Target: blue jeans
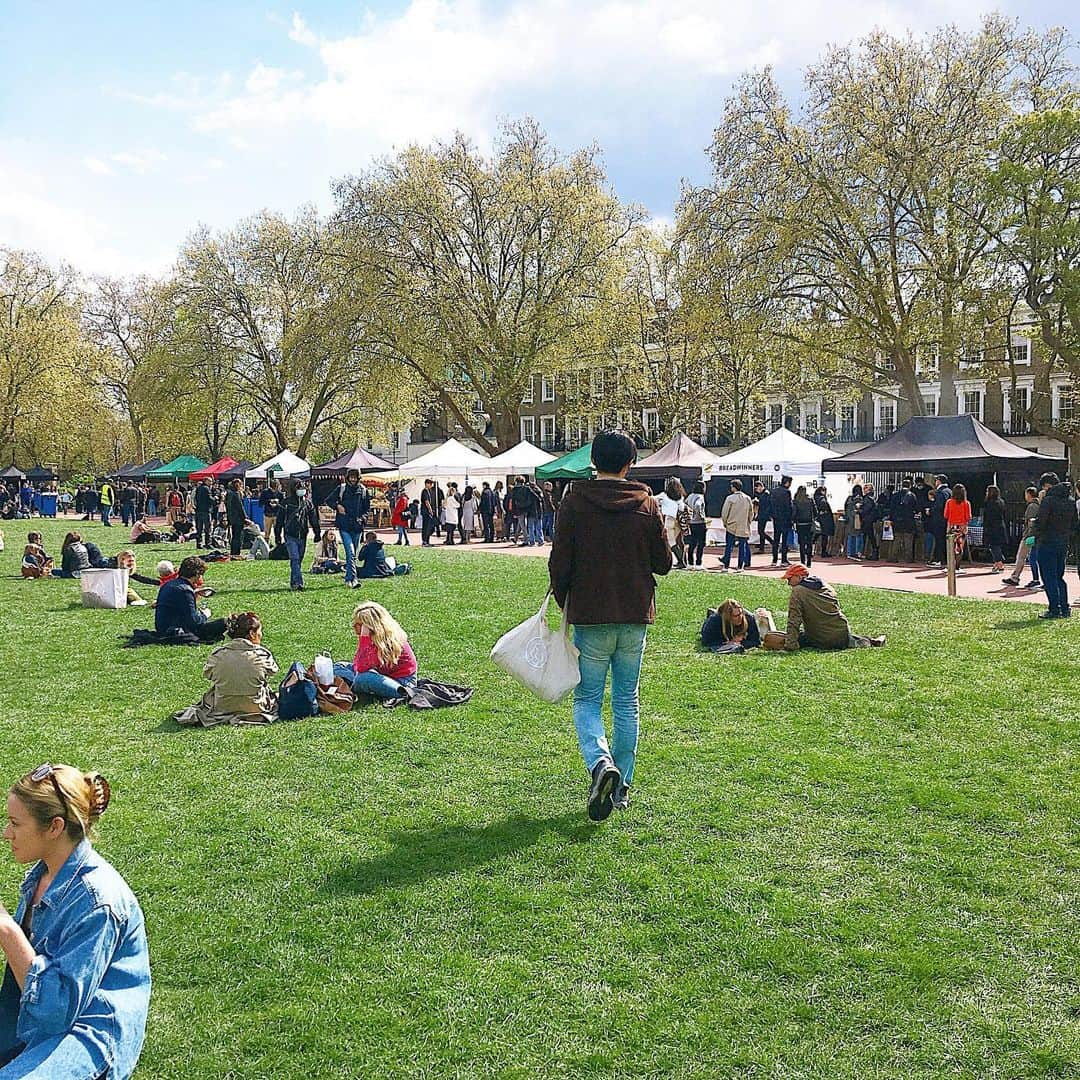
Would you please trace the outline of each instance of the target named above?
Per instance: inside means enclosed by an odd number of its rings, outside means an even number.
[[[397,538],[400,543],[405,546],[410,546],[410,542],[406,526],[402,525],[396,526],[397,532]]]
[[[303,586],[302,561],[305,556],[307,537],[300,538],[285,536],[285,543],[289,554],[290,566],[290,587]]]
[[[155,499],[149,498],[147,504],[147,510],[148,516],[156,516],[157,510],[157,505]]]
[[[102,505],[100,508],[101,523],[106,526],[111,526],[110,516],[111,512],[111,504],[109,505]]]
[[[737,537],[732,532],[725,532],[725,551],[722,562],[725,568],[729,568],[732,551],[737,541],[738,545],[738,561],[737,565],[739,569],[749,568],[751,564],[751,554],[749,538]]]
[[[400,686],[415,686],[417,679],[416,674],[396,680],[373,670],[357,673],[353,669],[351,664],[338,662],[334,666],[334,676],[346,679],[355,694],[362,694],[383,699],[391,699],[399,696]]]
[[[542,517],[542,530],[543,538],[549,541],[553,539],[554,525],[554,513],[549,512],[545,512]]]
[[[849,533],[847,539],[847,555],[851,558],[862,554],[864,538],[862,533]]]
[[[526,520],[527,537],[529,544],[543,544],[544,540],[542,525],[542,519],[538,516],[528,516]]]
[[[1036,547],[1037,559],[1041,580],[1048,599],[1048,611],[1062,616],[1069,613],[1069,605],[1065,578],[1068,544],[1066,540],[1039,541]]]
[[[361,545],[361,534],[340,530],[339,534],[343,545],[346,564],[344,582],[348,584],[356,579],[356,553]]]
[[[647,628],[644,624],[599,624],[574,627],[574,643],[580,652],[579,665],[581,680],[573,695],[573,715],[582,757],[590,773],[601,758],[612,757],[625,785],[632,784],[639,730],[639,679]],[[610,751],[601,712],[609,668],[611,672],[612,743]]]

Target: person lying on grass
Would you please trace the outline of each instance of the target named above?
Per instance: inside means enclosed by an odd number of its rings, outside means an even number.
[[[886,636],[866,637],[853,634],[839,604],[835,591],[819,577],[813,576],[805,565],[795,563],[781,576],[791,587],[784,649],[796,652],[801,646],[823,649],[839,649],[883,646],[886,642]]]
[[[358,639],[357,650],[352,664],[338,663],[334,664],[334,675],[346,680],[356,695],[362,694],[382,699],[393,699],[403,696],[406,687],[415,686],[418,667],[416,658],[403,629],[383,606],[373,601],[365,601],[355,607],[352,624]]]
[[[253,611],[229,615],[225,620],[227,642],[211,650],[202,672],[212,685],[197,704],[174,714],[174,719],[182,725],[215,726],[221,724],[237,725],[269,723],[277,720],[277,699],[269,684],[269,678],[280,670],[272,654],[262,643],[262,625],[259,616]]]
[[[369,531],[365,535],[365,543],[357,553],[357,559],[359,566],[356,577],[363,579],[380,578],[406,574],[409,570],[409,564],[401,563],[392,568],[387,561],[383,544],[374,532]]]
[[[700,631],[701,643],[706,648],[714,650],[730,644],[738,645],[745,649],[760,647],[761,641],[758,624],[754,615],[747,612],[737,600],[731,597],[722,603],[718,609],[710,609]]]
[[[127,1080],[134,1072],[144,1040],[151,981],[144,919],[137,900],[117,871],[93,850],[90,842],[96,823],[110,803],[110,786],[99,773],[85,773],[71,766],[44,764],[20,779],[7,794],[7,824],[3,832],[17,863],[33,864],[22,885],[14,919],[0,903],[0,942],[7,965],[0,997],[0,1078],[98,1078]]]

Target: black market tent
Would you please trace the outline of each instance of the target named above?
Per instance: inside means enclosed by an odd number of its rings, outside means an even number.
[[[717,456],[699,445],[682,432],[677,432],[665,445],[652,454],[642,459],[630,469],[629,475],[632,479],[662,483],[669,477],[676,476],[684,483],[700,480],[705,466],[718,464],[719,460]]]
[[[254,468],[255,463],[247,459],[244,459],[228,469],[218,474],[214,479],[221,483],[228,483],[235,479],[245,480],[247,471]]]
[[[53,481],[58,479],[58,475],[52,470],[38,465],[28,471],[25,478],[32,483],[37,483]]]
[[[1034,476],[1044,471],[1063,469],[1065,461],[1023,449],[993,432],[972,415],[935,417],[914,417],[885,439],[860,450],[824,460],[822,466],[824,473],[864,474],[870,472],[928,474],[985,473],[1024,474]]]
[[[0,471],[0,480],[24,480],[26,475],[13,464]]]
[[[118,468],[111,475],[116,479],[130,479],[132,472],[139,467],[133,463],[126,463]]]
[[[164,461],[156,456],[149,461],[141,465],[134,465],[129,467],[127,472],[120,474],[124,479],[135,480],[143,480],[152,472],[164,465]]]
[[[360,447],[356,448],[329,461],[312,467],[312,477],[318,479],[334,479],[343,478],[349,470],[354,469],[361,473],[394,470],[396,466]]]
[[[547,464],[536,467],[534,475],[538,481],[557,480],[576,480],[589,479],[595,474],[591,461],[591,441],[581,447]]]

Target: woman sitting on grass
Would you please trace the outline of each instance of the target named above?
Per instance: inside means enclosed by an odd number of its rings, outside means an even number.
[[[61,551],[61,568],[52,570],[53,576],[65,578],[77,578],[81,576],[82,571],[91,568],[91,564],[87,548],[78,532],[69,532],[65,537]]]
[[[345,564],[340,558],[338,540],[336,532],[333,528],[328,528],[323,531],[322,538],[317,548],[312,567],[312,574],[334,574],[344,572]]]
[[[700,631],[701,643],[705,648],[715,650],[730,644],[740,645],[745,649],[760,647],[761,643],[759,629],[755,616],[748,613],[737,600],[730,598],[722,603],[718,609],[710,609]]]
[[[262,643],[262,625],[258,614],[249,611],[228,616],[225,621],[228,641],[211,651],[206,661],[203,672],[211,685],[199,703],[173,715],[178,724],[210,727],[222,724],[240,725],[269,723],[277,720],[277,699],[269,684],[269,678],[279,670],[272,654]]]
[[[22,578],[30,579],[51,576],[54,568],[53,562],[44,549],[41,532],[31,531],[28,535],[21,566]]]
[[[5,835],[17,863],[34,864],[24,880],[14,919],[0,904],[0,941],[7,964],[0,1000],[0,1077],[108,1078],[127,1080],[135,1069],[143,1043],[151,983],[144,920],[138,902],[116,870],[90,847],[95,824],[110,804],[110,786],[98,773],[84,773],[70,766],[44,764],[18,781],[8,793]]]
[[[353,664],[335,663],[335,675],[345,679],[351,686],[354,693],[384,699],[395,699],[404,695],[406,688],[416,685],[417,661],[403,629],[383,606],[373,601],[366,601],[356,606],[353,615],[353,628],[359,640]]]

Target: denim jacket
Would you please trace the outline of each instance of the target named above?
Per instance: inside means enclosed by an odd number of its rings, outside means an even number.
[[[125,1080],[133,1073],[143,1044],[150,991],[149,957],[143,916],[135,896],[117,871],[83,839],[68,858],[34,909],[29,940],[36,954],[27,973],[19,1006],[16,1036],[28,1048],[65,1034],[78,1039],[111,1079]],[[15,920],[21,924],[36,887],[47,868],[41,861],[28,872],[22,886]]]

